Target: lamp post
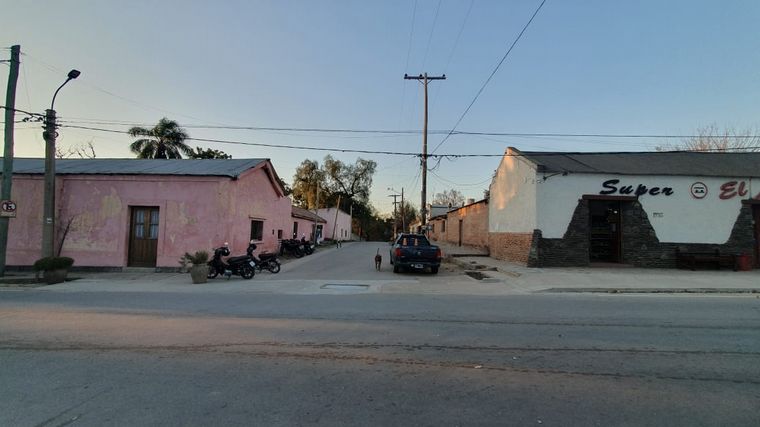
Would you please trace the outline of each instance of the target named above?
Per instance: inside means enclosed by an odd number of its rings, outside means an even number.
[[[54,103],[58,93],[69,81],[77,78],[81,73],[77,70],[71,70],[68,74],[65,82],[58,87],[53,96],[50,109],[46,110],[44,131],[43,136],[45,143],[45,164],[44,187],[43,215],[42,234],[42,257],[49,257],[54,256],[55,208],[55,144],[57,135],[56,112],[54,109]]]

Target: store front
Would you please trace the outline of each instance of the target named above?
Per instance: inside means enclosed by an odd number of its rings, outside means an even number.
[[[523,153],[511,148],[502,160],[490,188],[489,219],[489,246],[492,256],[533,266],[585,266],[600,263],[616,263],[644,267],[676,267],[676,251],[710,252],[717,250],[722,254],[753,256],[757,266],[760,253],[760,153]]]

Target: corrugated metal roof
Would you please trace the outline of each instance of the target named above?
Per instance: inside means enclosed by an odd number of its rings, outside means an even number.
[[[510,149],[516,155],[521,155],[539,166],[539,172],[552,173],[600,173],[638,175],[684,175],[691,176],[760,177],[760,153],[751,152],[741,153],[693,152],[522,152],[518,150]]]
[[[322,223],[326,223],[327,221],[313,212],[294,206],[292,206],[292,216],[309,220],[314,221],[316,218],[316,221]]]
[[[268,159],[56,159],[56,175],[178,175],[201,176],[220,176],[236,178],[246,171],[259,165]],[[44,174],[44,159],[38,158],[15,158],[13,168],[15,174]]]

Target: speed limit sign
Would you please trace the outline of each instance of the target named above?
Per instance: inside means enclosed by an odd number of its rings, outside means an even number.
[[[11,200],[2,200],[0,203],[0,217],[16,218],[16,214],[17,206],[15,202]]]

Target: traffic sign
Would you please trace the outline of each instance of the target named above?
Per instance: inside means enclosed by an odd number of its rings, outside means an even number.
[[[17,205],[14,201],[10,200],[2,200],[0,203],[0,217],[16,218]]]

